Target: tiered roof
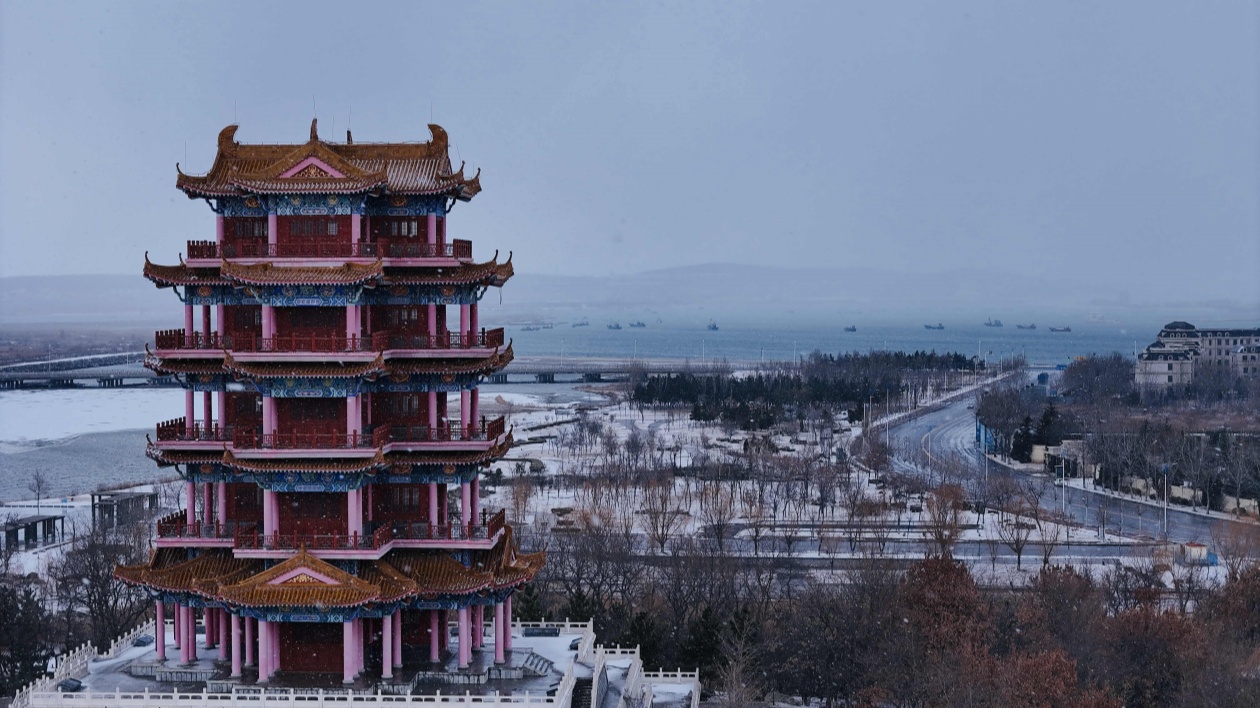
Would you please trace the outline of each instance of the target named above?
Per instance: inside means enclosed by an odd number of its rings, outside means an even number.
[[[318,137],[317,122],[312,120],[309,140],[304,144],[242,144],[235,141],[236,125],[229,125],[219,133],[217,154],[209,172],[202,176],[187,175],[178,170],[177,187],[193,198],[257,195],[352,194],[443,195],[467,201],[481,191],[479,173],[466,179],[463,166],[453,170],[449,157],[447,132],[438,125],[429,124],[432,140],[426,143],[353,143],[348,131],[346,143],[325,142]]]
[[[261,559],[235,559],[228,550],[211,549],[191,559],[183,559],[184,549],[159,548],[145,565],[116,567],[115,576],[127,583],[174,593],[185,593],[238,606],[251,607],[339,608],[420,598],[476,594],[516,587],[532,579],[542,567],[545,553],[523,554],[517,551],[508,526],[506,533],[494,550],[476,553],[472,567],[465,566],[445,552],[410,550],[392,552],[384,559],[361,563],[356,577],[300,548],[295,555],[268,569]]]
[[[191,267],[182,262],[173,266],[154,264],[145,256],[144,276],[159,287],[216,286],[358,285],[503,286],[514,274],[511,253],[507,261],[499,264],[497,251],[492,260],[482,263],[462,263],[456,266],[413,268],[384,267],[381,260],[368,264],[346,263],[340,266],[280,266],[269,263],[246,265],[225,261],[214,267]]]

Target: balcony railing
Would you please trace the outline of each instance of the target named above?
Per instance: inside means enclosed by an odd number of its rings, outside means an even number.
[[[223,349],[225,345],[225,339],[216,332],[211,332],[208,336],[200,332],[187,333],[181,329],[170,329],[155,332],[155,344],[157,349],[185,349],[190,350]]]
[[[377,446],[371,434],[300,430],[264,434],[255,431],[237,430],[231,439],[235,449],[284,449],[307,450],[369,449]]]
[[[158,442],[189,441],[223,442],[232,441],[234,426],[220,427],[217,423],[208,423],[204,421],[194,421],[190,430],[186,418],[182,417],[161,422],[156,426],[156,438]]]
[[[379,351],[383,350],[412,349],[418,350],[437,349],[493,348],[502,346],[504,342],[504,329],[500,328],[483,330],[469,334],[457,332],[440,332],[434,337],[424,334],[414,334],[391,332],[379,332],[372,335],[372,349]]]
[[[310,353],[364,352],[374,350],[372,337],[349,337],[333,334],[289,334],[272,337],[236,337],[233,341],[235,351],[243,352]]]
[[[188,259],[275,258],[377,258],[412,259],[435,258],[472,259],[472,246],[471,241],[457,239],[447,243],[435,244],[402,240],[380,239],[376,242],[318,241],[270,244],[265,241],[231,241],[221,244],[211,241],[188,241],[187,246]]]
[[[206,336],[199,332],[187,334],[181,329],[161,330],[155,333],[156,348],[160,350],[218,350],[227,349],[238,352],[263,353],[333,353],[378,351],[402,349],[425,350],[442,350],[502,347],[505,339],[504,329],[498,328],[468,334],[457,332],[440,332],[435,336],[384,331],[361,337],[347,337],[342,334],[295,333],[266,337],[249,334],[229,334],[221,336],[215,331]]]
[[[392,443],[411,443],[444,442],[467,440],[495,440],[505,432],[505,418],[499,417],[492,419],[482,419],[479,423],[470,426],[466,429],[457,421],[434,427],[426,425],[405,425],[383,424],[377,426],[372,435],[373,446],[378,447]]]
[[[233,521],[210,523],[200,523],[188,524],[183,520],[177,519],[171,521],[159,522],[157,528],[158,538],[217,539],[229,539],[236,538],[240,533],[253,531],[257,526],[256,522],[241,522]]]
[[[363,534],[338,532],[322,533],[276,532],[266,535],[256,529],[238,531],[234,540],[234,547],[238,549],[271,550],[291,550],[304,547],[310,550],[368,550],[377,549],[390,541],[390,527],[382,526],[373,532]]]

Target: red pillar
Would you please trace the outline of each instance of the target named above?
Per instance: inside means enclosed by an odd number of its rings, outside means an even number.
[[[394,614],[392,644],[393,642],[393,662],[395,667],[402,667],[402,610],[396,610]]]
[[[356,672],[354,666],[354,653],[355,633],[353,620],[343,621],[343,684],[353,684]]]
[[[270,650],[270,623],[263,620],[258,620],[258,682],[262,683],[269,680],[271,671]]]
[[[436,663],[440,661],[441,641],[441,631],[444,629],[439,627],[440,620],[438,610],[428,610],[430,623],[430,661]]]
[[[233,614],[231,618],[231,654],[232,666],[231,677],[238,678],[242,675],[241,632],[241,617],[237,614]]]
[[[155,635],[156,657],[159,662],[165,662],[166,658],[166,637],[164,603],[160,600],[156,601],[155,620]]]
[[[186,498],[187,502],[186,513],[186,525],[193,526],[196,522],[195,516],[196,494],[195,482],[190,481],[186,483]]]
[[[216,637],[219,645],[219,659],[224,660],[228,658],[229,645],[228,638],[229,627],[228,614],[225,609],[217,609],[216,613],[218,617],[218,628],[216,633]],[[236,653],[234,649],[233,656],[235,662]],[[239,638],[233,637],[234,642]],[[235,615],[232,619],[235,620]]]
[[[459,634],[458,655],[458,668],[463,669],[468,668],[471,657],[471,639],[469,607],[463,607],[458,610],[458,630]]]
[[[495,664],[501,664],[505,662],[505,647],[504,606],[501,602],[495,604],[494,620],[495,624]]]
[[[393,637],[394,633],[393,626],[393,615],[383,615],[382,620],[382,679],[392,679],[394,663],[393,652],[394,644]]]
[[[253,666],[256,661],[255,628],[257,620],[247,617],[244,618],[245,626],[245,665],[249,666]]]

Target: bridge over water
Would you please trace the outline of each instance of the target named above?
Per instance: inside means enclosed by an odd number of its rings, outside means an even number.
[[[757,362],[713,360],[577,357],[519,357],[503,371],[489,377],[489,382],[500,384],[522,383],[589,382],[627,380],[633,373],[652,374],[723,371],[758,368]],[[13,364],[0,367],[0,388],[11,389],[34,387],[100,387],[176,385],[169,377],[160,377],[143,367],[144,352],[128,352]]]

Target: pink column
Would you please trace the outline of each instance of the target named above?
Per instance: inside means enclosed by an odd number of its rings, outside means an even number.
[[[343,684],[352,684],[355,676],[354,660],[353,658],[355,631],[353,626],[354,622],[351,620],[343,622]]]
[[[188,637],[189,663],[196,662],[198,659],[196,635],[197,637],[197,612],[195,607],[186,607],[187,615],[186,636]]]
[[[193,305],[189,304],[185,306],[185,324],[184,328],[185,344],[186,347],[191,347],[194,336],[194,318]]]
[[[438,496],[439,504],[439,524],[449,524],[449,519],[447,485],[440,483]]]
[[[258,620],[258,638],[259,642],[258,657],[258,680],[260,683],[269,680],[271,671],[270,648],[270,631],[269,622],[262,620]]]
[[[468,482],[461,483],[461,523],[466,529],[472,522],[471,495],[471,488]]]
[[[255,631],[254,630],[257,620],[247,617],[244,618],[245,630],[245,654],[244,661],[245,665],[250,666],[255,664],[256,651],[255,638],[254,639]]]
[[[473,648],[478,649],[483,648],[484,644],[484,605],[477,605],[473,607],[473,626],[472,630],[473,644]]]
[[[224,239],[224,228],[225,224],[223,215],[216,215],[216,244],[222,244]]]
[[[241,632],[241,619],[239,614],[233,614],[231,620],[231,658],[232,662],[231,677],[238,678],[242,675]]]
[[[263,433],[267,435],[271,435],[276,433],[277,424],[276,419],[276,401],[274,397],[264,395],[262,399]]]
[[[275,313],[273,305],[262,305],[261,319],[262,337],[267,339],[274,338],[276,333]]]
[[[195,423],[195,392],[190,389],[185,391],[185,419],[186,423],[185,428],[186,435],[190,437],[193,435]]]
[[[469,305],[470,332],[476,337],[479,328],[478,305],[475,301]]]
[[[358,311],[358,306],[347,305],[345,315],[345,335],[348,341],[347,346],[348,348],[352,347],[349,340],[356,340],[359,334]]]
[[[274,213],[268,213],[268,242],[269,246],[274,246],[278,241],[278,216]]]
[[[272,674],[282,669],[280,638],[280,622],[270,622],[270,665]]]
[[[211,325],[211,312],[210,305],[202,305],[202,332],[203,338],[201,348],[209,348],[209,341],[212,330]]]
[[[365,505],[365,511],[366,519],[369,524],[374,520],[374,513],[373,509],[374,505],[374,485],[370,484],[363,488],[366,496]]]
[[[441,633],[445,628],[439,628],[439,616],[437,610],[429,610],[430,626],[430,661],[436,663],[440,661],[440,643]]]
[[[436,391],[428,391],[428,426],[432,434],[436,435],[436,431],[438,424],[438,395]]]
[[[166,637],[164,605],[163,601],[159,600],[156,602],[155,617],[155,637],[156,657],[159,662],[165,662],[166,658]]]
[[[226,427],[226,391],[218,391],[216,394],[217,424],[220,431],[224,431]]]
[[[432,482],[428,484],[428,519],[430,524],[435,524],[439,523],[438,518],[438,484]]]
[[[460,307],[460,325],[461,343],[464,348],[470,347],[472,343],[469,326],[470,322],[469,314],[469,305],[463,303]]]
[[[352,437],[357,437],[362,435],[362,395],[350,396],[346,397],[347,421],[346,434]]]
[[[504,609],[505,626],[504,641],[505,650],[510,651],[512,646],[512,595],[510,594],[505,598]]]
[[[351,214],[351,242],[355,244],[360,243],[362,231],[362,215],[355,213]]]
[[[436,339],[437,335],[437,305],[432,304],[428,306],[427,317],[428,333],[430,340],[430,347],[438,347]]]
[[[462,438],[466,440],[471,438],[470,431],[472,420],[470,414],[470,396],[468,390],[461,389],[460,394],[461,401],[460,405],[461,427],[461,432]]]
[[[226,482],[216,482],[216,498],[217,504],[216,521],[221,524],[227,524],[227,503]]]
[[[347,532],[351,535],[362,535],[362,504],[359,490],[349,490],[347,493],[347,513],[348,525]]]
[[[468,607],[463,607],[458,610],[458,634],[459,638],[458,655],[458,667],[461,669],[467,668],[470,662],[471,655],[470,620]]]
[[[473,388],[470,392],[470,418],[475,425],[480,426],[479,403],[479,388]]]
[[[263,535],[269,537],[276,532],[277,522],[275,504],[275,492],[268,490],[263,490]]]
[[[218,617],[218,628],[216,634],[216,638],[219,645],[219,659],[224,660],[228,658],[229,643],[227,638],[229,630],[228,612],[221,608],[215,611]],[[233,657],[235,662],[236,651],[233,650]],[[237,641],[237,637],[233,635],[233,642]],[[233,622],[237,618],[233,615]]]
[[[207,391],[203,393],[203,426],[208,429],[211,427],[213,418],[213,403],[212,392]]]
[[[504,621],[504,607],[503,603],[496,603],[494,607],[494,631],[495,653],[495,664],[501,664],[505,662]]]
[[[172,610],[172,618],[174,646],[177,648],[181,648],[181,638],[182,634],[181,619],[181,607],[178,603],[174,603]]]
[[[215,331],[220,335],[220,340],[222,340],[222,336],[225,332],[224,324],[225,312],[225,306],[221,304],[214,306],[216,307],[215,318],[216,327]]]
[[[203,609],[204,617],[204,642],[205,646],[208,650],[214,648],[215,644],[214,639],[214,631],[215,625],[213,613],[213,609],[208,607]]]
[[[478,522],[479,506],[479,477],[474,477],[470,483],[471,495],[472,520],[475,525]]]
[[[207,482],[202,484],[202,494],[203,498],[202,505],[202,522],[208,524],[212,522],[213,506],[212,498],[213,485]],[[207,627],[207,638],[209,638],[209,627]]]
[[[428,214],[426,222],[426,232],[428,244],[431,246],[436,246],[437,242],[437,218],[436,214]]]
[[[179,650],[179,661],[182,665],[187,663],[186,619],[183,605],[175,604],[173,619],[175,626],[176,643]]]
[[[393,615],[384,615],[382,618],[382,679],[392,679],[393,675],[394,660],[392,655],[394,646],[393,637]]]
[[[187,501],[186,520],[186,524],[192,527],[196,522],[195,514],[196,496],[196,488],[194,482],[190,481],[186,483],[186,497]]]
[[[402,617],[401,610],[396,610],[394,614],[392,644],[393,642],[393,663],[394,667],[402,667]]]

